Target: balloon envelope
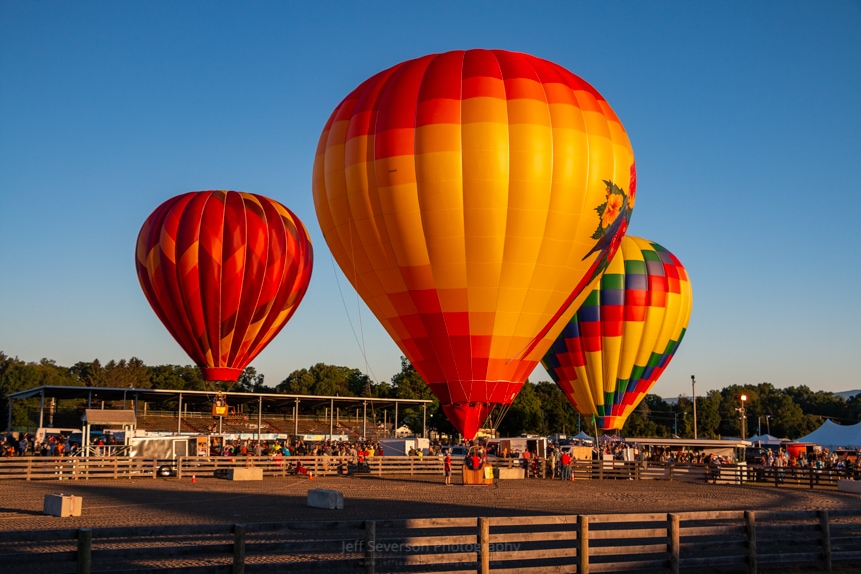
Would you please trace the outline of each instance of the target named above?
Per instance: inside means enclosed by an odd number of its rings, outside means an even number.
[[[184,350],[202,370],[204,378],[211,381],[235,381],[245,368],[285,325],[303,298],[311,275],[313,255],[307,230],[295,214],[278,202],[256,194],[232,191],[202,191],[183,194],[165,201],[145,221],[137,238],[136,266],[142,289],[158,317]]]
[[[626,419],[665,370],[685,334],[692,307],[692,290],[686,270],[674,255],[656,243],[627,235],[600,281],[564,328],[543,359],[542,364],[579,412],[597,416],[596,424],[599,429],[621,429]]]
[[[342,271],[440,401],[450,421],[468,438],[472,438],[495,404],[509,404],[554,338],[553,327],[610,259],[627,227],[635,194],[634,158],[626,131],[603,97],[589,84],[558,65],[529,55],[498,50],[470,50],[431,55],[398,64],[366,80],[337,106],[322,131],[314,164],[313,189],[316,211],[325,238]]]

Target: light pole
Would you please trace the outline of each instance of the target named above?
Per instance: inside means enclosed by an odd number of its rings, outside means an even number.
[[[691,375],[692,387],[692,392],[693,414],[693,437],[695,441],[697,438],[697,422],[696,399],[696,392],[695,387],[696,383],[694,375]]]
[[[678,436],[678,417],[680,414],[683,415],[687,413],[683,410],[682,412],[678,412],[674,413],[674,433],[677,438]]]
[[[748,397],[744,394],[740,395],[740,400],[741,408],[737,409],[740,413],[741,425],[741,440],[745,440],[746,429],[745,404]]]
[[[767,434],[770,435],[770,419],[773,417],[770,415],[765,415],[767,426]]]

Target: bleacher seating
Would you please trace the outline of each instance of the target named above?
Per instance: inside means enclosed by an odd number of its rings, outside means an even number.
[[[334,435],[347,435],[352,441],[362,437],[363,426],[361,421],[351,421],[352,425],[339,421],[330,426],[329,420],[324,417],[312,416],[300,416],[297,424],[291,415],[278,415],[263,418],[261,432],[265,434],[273,433],[278,434],[329,434],[331,428]],[[137,428],[145,431],[175,433],[177,429],[177,419],[175,415],[166,413],[160,414],[149,413],[137,418]],[[218,431],[218,420],[207,413],[194,413],[182,416],[181,423],[181,432],[206,434]],[[256,433],[258,424],[257,415],[238,413],[222,418],[221,429],[224,434]],[[379,429],[369,421],[367,428],[367,440],[375,440],[386,435],[388,429]],[[392,424],[386,425],[391,428]]]

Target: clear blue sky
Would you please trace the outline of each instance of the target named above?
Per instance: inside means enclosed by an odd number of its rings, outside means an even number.
[[[191,364],[152,312],[139,286],[134,265],[134,242],[145,217],[166,198],[191,190],[236,189],[270,196],[294,210],[309,228],[315,248],[315,268],[307,296],[292,321],[252,365],[274,386],[294,370],[322,362],[366,369],[362,340],[371,377],[386,381],[400,368],[400,353],[334,265],[316,220],[311,193],[312,165],[318,136],[333,107],[365,78],[400,61],[434,52],[480,47],[526,52],[558,63],[592,83],[608,100],[629,132],[638,166],[638,200],[629,233],[656,241],[675,253],[691,272],[695,303],[687,337],[653,392],[666,397],[690,392],[690,374],[696,374],[698,394],[732,384],[807,385],[816,390],[842,391],[861,387],[861,249],[858,234],[861,206],[861,5],[858,1],[596,2],[203,2],[52,2],[0,0],[0,351],[26,361],[50,358],[67,367],[79,361],[139,358],[148,364]],[[551,380],[540,366],[530,380]]]

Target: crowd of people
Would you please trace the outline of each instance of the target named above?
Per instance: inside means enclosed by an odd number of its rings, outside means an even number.
[[[359,469],[372,457],[385,455],[384,448],[380,443],[372,441],[327,440],[307,443],[302,440],[278,439],[274,440],[228,439],[221,441],[220,437],[210,443],[209,456],[266,456],[276,459],[291,457],[332,457],[338,460],[332,464],[350,464]],[[449,452],[451,445],[434,444],[425,452],[412,447],[406,455],[417,457],[442,457],[448,484],[453,467],[462,464],[480,466],[498,458],[518,460],[518,465],[525,469],[527,477],[545,477],[554,479],[571,480],[574,460],[570,450],[563,445],[549,443],[543,457],[531,450],[491,452],[480,445],[465,458],[453,460]],[[636,444],[617,442],[591,446],[592,459],[645,463],[711,465],[733,464],[737,462],[734,456],[711,454],[683,448],[641,447]],[[784,447],[760,450],[760,454],[748,459],[748,465],[762,468],[835,470],[848,476],[859,474],[859,464],[847,452],[824,449],[814,452],[802,452],[796,456]],[[70,435],[57,434],[47,435],[40,441],[32,433],[23,433],[18,436],[10,434],[0,435],[0,457],[27,456],[73,456],[79,453],[81,444],[70,440]],[[112,454],[117,444],[112,435],[101,435],[92,440],[96,454]],[[456,445],[468,450],[474,444],[468,440]]]
[[[70,456],[76,454],[80,449],[80,443],[71,442],[70,435],[46,435],[42,440],[38,440],[33,434],[24,433],[17,437],[10,434],[0,435],[0,456],[4,457],[25,456]]]

